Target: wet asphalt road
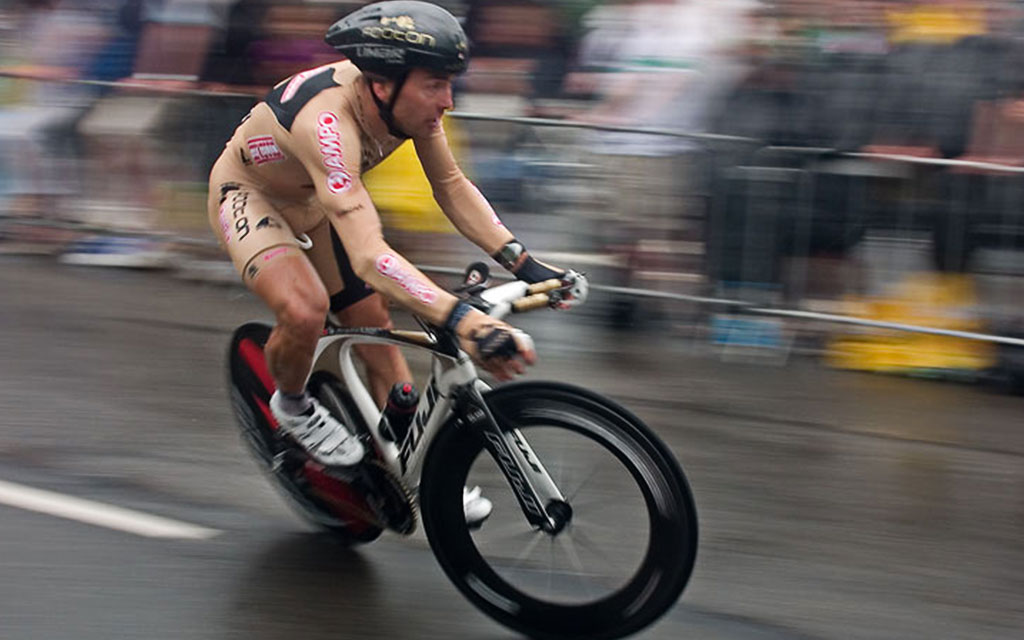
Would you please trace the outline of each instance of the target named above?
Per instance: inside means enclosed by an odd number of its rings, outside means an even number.
[[[220,535],[204,540],[151,539],[0,504],[0,638],[7,640],[146,638],[515,638],[475,610],[448,584],[420,533],[408,539],[387,535],[373,544],[349,551],[302,523],[263,479],[236,436],[224,389],[223,356],[231,328],[245,320],[266,317],[257,303],[239,289],[182,282],[161,274],[60,267],[47,258],[1,257],[0,270],[0,480],[120,506],[217,529]],[[1024,399],[974,387],[831,371],[803,359],[781,366],[723,362],[693,344],[644,336],[609,336],[588,322],[569,324],[557,314],[538,314],[522,322],[537,341],[542,360],[530,377],[568,380],[614,395],[648,421],[677,453],[691,480],[701,518],[701,543],[696,571],[680,603],[640,637],[651,639],[1014,638],[1024,636]]]

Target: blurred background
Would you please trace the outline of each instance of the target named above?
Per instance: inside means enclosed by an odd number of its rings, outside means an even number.
[[[516,317],[538,342],[541,359],[531,376],[574,382],[615,397],[646,420],[679,456],[693,485],[703,528],[697,570],[683,600],[646,638],[1016,638],[1024,626],[1024,498],[1022,410],[1024,376],[1024,2],[1012,0],[448,0],[440,2],[465,22],[474,55],[445,126],[461,164],[516,235],[542,259],[588,272],[594,286],[589,304],[570,313]],[[355,553],[310,534],[264,482],[238,441],[224,388],[223,355],[234,326],[269,314],[242,286],[205,222],[206,174],[238,122],[276,81],[338,57],[321,39],[328,25],[363,2],[248,0],[2,0],[0,15],[0,478],[195,522],[218,531],[209,542],[148,540],[0,506],[0,634],[18,638],[507,637],[448,588],[422,540],[389,537]],[[392,244],[445,283],[480,252],[455,233],[433,202],[409,144],[366,176]]]
[[[833,324],[826,318],[737,317],[728,304],[693,303],[692,296],[1016,338],[1024,334],[1021,308],[1024,243],[1024,3],[1007,0],[717,0],[477,0],[441,3],[462,19],[473,44],[473,64],[458,84],[457,109],[446,125],[464,167],[519,236],[543,256],[588,270],[597,284],[618,288],[587,310],[595,320],[626,330],[657,329],[740,353],[819,354],[832,366],[976,378],[984,374],[1020,386],[1019,356],[1013,346]],[[4,250],[57,252],[65,262],[160,268],[208,278],[233,279],[202,220],[206,173],[241,116],[280,78],[337,57],[321,39],[326,25],[364,3],[288,0],[10,0],[0,12],[0,232]],[[459,266],[471,256],[433,203],[410,146],[368,176],[393,242],[425,265]]]

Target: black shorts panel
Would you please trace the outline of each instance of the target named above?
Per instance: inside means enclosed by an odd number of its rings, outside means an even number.
[[[330,297],[330,309],[334,312],[338,312],[372,295],[375,291],[355,274],[347,254],[333,225],[330,232],[335,257],[344,286],[342,290]]]

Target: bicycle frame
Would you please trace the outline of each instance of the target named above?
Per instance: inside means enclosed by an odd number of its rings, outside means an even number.
[[[527,518],[531,523],[548,531],[558,531],[565,523],[560,511],[547,509],[552,503],[564,502],[564,497],[523,435],[514,429],[506,433],[499,428],[481,395],[489,386],[478,377],[477,371],[469,356],[460,350],[448,353],[431,334],[420,331],[330,328],[318,342],[314,356],[313,371],[326,370],[338,376],[346,386],[386,465],[412,490],[418,488],[425,455],[432,440],[453,415],[458,415],[469,428],[482,429],[488,449],[510,484]],[[432,356],[430,376],[423,390],[407,434],[401,442],[393,443],[383,437],[379,429],[381,413],[355,367],[352,350],[358,344],[385,344],[429,350]],[[490,314],[496,318],[509,312],[509,305],[502,299],[522,296],[522,283],[510,283],[487,291],[495,305]]]
[[[487,385],[478,379],[475,367],[464,353],[457,360],[439,351],[433,338],[424,332],[356,329],[328,329],[327,334],[319,340],[314,357],[313,370],[327,370],[338,376],[344,383],[388,467],[410,487],[417,487],[426,447],[452,413],[453,389],[460,385],[473,384]],[[431,372],[427,383],[424,387],[406,437],[398,444],[382,437],[379,428],[381,413],[356,368],[353,358],[353,348],[360,344],[393,345],[426,349],[432,352]]]

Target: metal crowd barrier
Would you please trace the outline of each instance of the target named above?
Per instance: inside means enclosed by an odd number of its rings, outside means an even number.
[[[755,139],[713,134],[698,134],[659,129],[602,125],[532,117],[505,117],[453,111],[451,117],[462,123],[480,123],[486,126],[503,125],[524,129],[556,129],[668,137],[690,140],[710,154],[718,154],[722,147],[742,147],[747,159],[764,154],[799,154],[854,161],[885,161],[905,167],[940,167],[946,169],[973,169],[999,172],[1005,175],[1024,174],[1024,167],[987,162],[942,159],[871,153],[840,153],[830,149],[812,149],[768,146]],[[960,338],[973,341],[1016,347],[1024,347],[1024,339],[982,332],[945,329],[900,322],[882,321],[836,313],[826,313],[800,308],[800,299],[793,304],[764,304],[763,299],[748,299],[743,296],[707,295],[707,291],[687,293],[669,290],[608,284],[597,281],[593,286],[594,291],[640,300],[657,300],[687,303],[731,313],[805,321],[832,323],[837,325]],[[160,87],[138,82],[105,82],[80,80],[62,82],[129,93],[180,98],[255,101],[255,96],[245,92]],[[153,235],[179,243],[208,247],[214,246],[214,240],[190,235],[174,235],[158,229],[130,230],[119,229],[118,233]],[[813,173],[804,168],[740,166],[726,168],[759,172],[791,172],[798,182],[813,179]],[[80,231],[104,231],[105,227],[74,222],[36,219],[19,221],[23,224],[35,224],[74,229]],[[425,271],[455,275],[458,270],[438,265],[421,265]],[[810,204],[798,200],[794,205],[799,212]],[[25,77],[0,70],[0,76]],[[578,168],[586,164],[567,162],[567,166]],[[751,198],[747,206],[757,206],[756,198]],[[515,153],[516,147],[505,149]]]

